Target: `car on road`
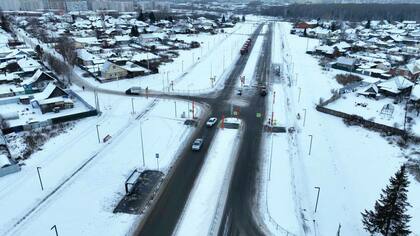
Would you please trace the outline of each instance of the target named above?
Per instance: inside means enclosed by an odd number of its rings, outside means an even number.
[[[212,117],[206,122],[206,126],[209,127],[211,127],[215,125],[217,122],[217,118],[216,117]]]
[[[199,151],[201,148],[203,144],[203,139],[201,138],[199,138],[195,140],[192,145],[192,150],[195,151]]]

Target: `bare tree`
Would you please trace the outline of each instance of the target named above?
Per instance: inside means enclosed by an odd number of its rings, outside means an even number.
[[[72,66],[73,66],[76,64],[77,54],[75,45],[74,40],[73,40],[70,38],[65,36],[59,38],[57,43],[56,46],[57,51],[63,56],[64,60]]]

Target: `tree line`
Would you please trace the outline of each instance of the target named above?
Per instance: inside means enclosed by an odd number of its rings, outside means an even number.
[[[267,7],[261,6],[261,14],[265,15],[282,17],[287,18],[306,18],[315,19],[319,18],[323,19],[346,20],[351,21],[374,20],[387,20],[391,21],[414,20],[420,21],[420,4],[291,4],[293,5],[281,6],[273,6]]]

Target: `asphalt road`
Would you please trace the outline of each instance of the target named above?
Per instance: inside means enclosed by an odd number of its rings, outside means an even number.
[[[186,145],[173,169],[168,173],[166,181],[151,209],[146,213],[145,218],[140,224],[134,234],[143,236],[158,236],[171,235],[178,222],[195,181],[200,171],[207,154],[209,144],[212,140],[216,132],[216,128],[206,128],[204,124],[207,119],[211,116],[222,117],[222,115],[230,114],[230,107],[229,100],[233,92],[234,86],[243,71],[249,56],[249,54],[241,57],[236,63],[231,73],[225,83],[225,88],[214,98],[190,98],[197,101],[205,103],[209,105],[209,112],[202,121],[194,134],[190,139],[190,144],[196,138],[200,137],[204,139],[204,144],[201,152],[192,152],[190,145]],[[262,28],[261,24],[251,37],[254,43]],[[191,97],[179,96],[170,96],[173,98],[188,99]]]
[[[242,110],[240,117],[246,125],[240,150],[233,177],[231,181],[228,198],[224,214],[223,222],[222,226],[219,230],[219,235],[228,235],[253,236],[264,235],[264,230],[255,219],[260,218],[258,212],[254,212],[256,208],[257,185],[256,180],[260,163],[260,150],[264,119],[262,118],[257,118],[256,113],[260,112],[264,117],[266,108],[266,97],[261,97],[255,90],[249,99],[250,105]],[[272,25],[269,26],[263,45],[263,51],[260,57],[257,68],[257,79],[262,83],[266,83],[268,79],[271,61]]]

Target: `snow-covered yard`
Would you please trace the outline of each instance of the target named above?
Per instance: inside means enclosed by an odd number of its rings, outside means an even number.
[[[276,97],[275,110],[279,124],[296,127],[297,133],[267,135],[263,152],[265,163],[264,173],[265,181],[260,200],[261,207],[267,226],[277,235],[285,235],[283,228],[296,235],[331,235],[335,235],[341,224],[341,235],[369,235],[363,229],[360,212],[366,209],[372,209],[383,188],[389,183],[389,179],[406,160],[403,155],[411,156],[413,152],[418,151],[418,147],[412,146],[403,150],[394,142],[389,141],[377,133],[358,127],[348,127],[338,118],[317,112],[314,108],[320,97],[329,98],[331,88],[336,88],[336,82],[332,79],[334,72],[324,72],[316,59],[305,53],[307,39],[290,34],[290,23],[277,23],[275,33],[284,35],[284,48],[274,46],[273,53],[279,63],[284,60],[291,66],[283,66],[285,75],[292,76],[291,87],[287,87],[287,78],[282,78],[282,86],[275,85]],[[412,207],[408,209],[411,216],[410,228],[416,236],[420,231],[420,218],[419,183],[410,177],[411,182],[408,195]],[[317,193],[316,187],[320,187],[320,195],[316,213],[315,208]],[[270,180],[268,180],[270,170],[271,142],[273,142]],[[313,138],[312,147],[309,156],[310,142],[310,134]],[[315,45],[318,41],[309,39],[309,45]],[[303,117],[306,112],[305,126],[303,124]],[[369,108],[376,112],[378,108]],[[298,112],[301,118],[296,119]],[[354,102],[348,105],[354,106]],[[290,217],[292,213],[296,217]]]

